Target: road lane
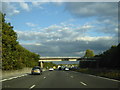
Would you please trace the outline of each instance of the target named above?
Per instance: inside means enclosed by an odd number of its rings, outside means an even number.
[[[47,73],[51,74],[49,73],[51,72],[44,72],[43,75],[32,75],[30,74],[26,76],[14,79],[10,80],[5,80],[7,81],[2,82],[2,87],[5,88],[28,88],[33,85],[35,84],[33,83],[42,82],[43,78],[49,74]]]
[[[30,74],[26,76],[22,77],[20,77],[9,80],[2,82],[2,87],[5,88],[30,88],[28,89],[35,88],[116,88],[120,87],[120,82],[109,80],[104,79],[96,77],[94,77],[90,75],[77,72],[71,71],[46,71],[41,75],[30,75]]]
[[[51,75],[49,77],[45,77],[47,78],[41,83],[38,83],[36,86],[36,88],[84,88],[86,87],[78,82],[80,81],[76,81],[75,82],[74,77],[72,77],[64,71],[52,71]]]
[[[111,80],[109,79],[100,78],[96,76],[96,78],[94,75],[94,77],[88,74],[84,74],[79,72],[70,71],[72,72],[67,72],[70,74],[68,75],[73,75],[74,77],[78,77],[74,79],[79,80],[87,83],[89,88],[120,88],[120,82]]]

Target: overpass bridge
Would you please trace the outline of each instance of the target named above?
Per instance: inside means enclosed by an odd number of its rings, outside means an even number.
[[[40,60],[38,61],[45,61],[43,62],[52,61],[78,61],[78,59],[82,58],[80,57],[40,57]]]
[[[99,57],[88,58],[78,57],[40,57],[40,60],[38,61],[40,66],[41,66],[42,69],[43,67],[43,62],[47,62],[56,61],[78,61],[83,62],[81,61],[88,62],[96,62],[97,59],[99,59]]]
[[[82,58],[80,57],[40,57],[39,64],[41,67],[42,69],[43,67],[43,62],[47,62],[56,61],[78,61],[78,59]]]

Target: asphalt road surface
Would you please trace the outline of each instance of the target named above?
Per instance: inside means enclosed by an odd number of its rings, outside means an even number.
[[[26,88],[30,89],[37,88],[118,88],[120,87],[120,83],[119,81],[107,79],[86,74],[81,73],[72,71],[46,71],[41,75],[32,75],[28,74],[20,76],[13,77],[8,79],[5,79],[1,81],[2,83],[2,88]]]

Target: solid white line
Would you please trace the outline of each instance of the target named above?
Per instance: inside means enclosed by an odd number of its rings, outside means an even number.
[[[11,80],[15,78],[13,77],[6,80]]]
[[[19,76],[17,77],[21,77],[23,76]]]
[[[31,89],[35,87],[35,85],[33,85],[29,88]]]
[[[98,77],[104,79],[115,81],[120,82],[120,81],[113,79],[111,79],[103,77],[97,76]]]
[[[13,77],[6,79],[1,80],[0,82],[7,81],[5,80],[10,80],[21,77],[26,76],[28,75],[26,74],[23,75],[14,77]]]
[[[82,84],[86,86],[88,85],[83,82],[79,82]]]
[[[26,74],[24,75],[20,75],[22,76],[26,76]]]
[[[17,78],[19,77],[13,77],[13,79]]]
[[[88,76],[96,77],[104,79],[113,81],[120,82],[119,80],[112,79],[104,77],[92,75],[90,75]]]
[[[5,81],[8,79],[4,79],[0,81],[0,82]]]

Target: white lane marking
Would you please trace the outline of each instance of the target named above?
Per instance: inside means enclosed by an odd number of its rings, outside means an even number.
[[[24,74],[24,75],[13,77],[6,79],[1,80],[0,82],[1,82],[14,79],[17,78],[25,76],[27,76],[27,74]]]
[[[46,77],[43,78],[46,79]]]
[[[98,76],[90,75],[89,76],[97,77]]]
[[[89,75],[89,76],[96,77],[108,80],[117,81],[115,82],[120,82],[119,80],[111,79],[103,77],[93,75]]]
[[[73,76],[69,76],[72,78],[73,78]]]
[[[13,77],[6,80],[11,80],[15,78],[16,78],[18,77]]]
[[[74,72],[73,70],[73,73],[77,73],[79,72]]]
[[[19,76],[17,77],[21,77],[23,76]]]
[[[17,77],[13,77],[12,79],[19,78]]]
[[[25,75],[20,75],[23,76],[27,76],[27,74],[23,74]]]
[[[28,89],[31,89],[35,87],[37,85],[33,85]]]
[[[86,86],[88,85],[83,82],[79,82],[82,84]]]
[[[5,81],[8,79],[4,79],[0,81],[0,82]]]

